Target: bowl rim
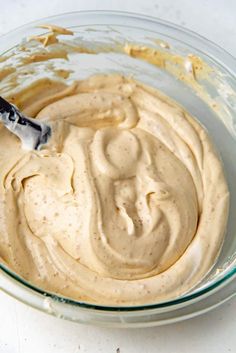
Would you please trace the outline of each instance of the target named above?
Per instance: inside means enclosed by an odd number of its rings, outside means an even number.
[[[41,295],[45,298],[50,298],[58,303],[69,304],[77,307],[106,312],[136,312],[138,311],[158,309],[176,306],[181,304],[186,306],[192,304],[194,299],[199,300],[204,296],[214,294],[216,290],[222,288],[223,284],[227,284],[236,278],[236,265],[231,269],[224,276],[208,286],[201,289],[174,299],[150,304],[127,306],[115,306],[92,304],[85,302],[76,300],[57,294],[46,291],[28,282],[6,266],[0,263],[0,272],[3,272],[8,277],[21,284],[26,289],[24,290],[30,289],[33,293]],[[112,16],[130,18],[140,21],[144,21],[151,22],[158,25],[164,26],[183,34],[190,39],[193,39],[208,46],[208,49],[216,51],[213,56],[223,55],[224,59],[223,62],[227,61],[227,66],[220,61],[220,65],[230,72],[230,73],[236,80],[236,58],[216,43],[193,31],[168,21],[153,16],[143,15],[139,13],[122,11],[98,10],[84,10],[61,13],[56,15],[44,17],[37,20],[31,21],[0,35],[0,42],[5,40],[8,36],[15,35],[20,31],[29,29],[33,26],[34,27],[38,24],[58,20],[62,17],[66,17],[78,15],[79,16],[105,16]],[[14,296],[23,301],[21,297],[7,291],[7,293]],[[214,61],[218,63],[217,58],[214,57]],[[208,52],[204,54],[209,56]],[[3,51],[0,56],[4,54]]]

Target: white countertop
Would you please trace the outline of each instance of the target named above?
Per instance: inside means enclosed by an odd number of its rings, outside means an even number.
[[[0,292],[0,312],[1,316],[0,333],[0,353],[111,353],[164,353],[220,353],[236,352],[236,300],[231,300],[215,310],[194,319],[171,325],[147,329],[132,329],[126,330],[101,328],[81,325],[61,320],[39,312],[28,307]],[[196,1],[190,0],[117,0],[16,0],[5,1],[2,0],[0,14],[0,34],[8,31],[27,22],[43,17],[71,11],[80,10],[106,9],[131,11],[159,17],[184,26],[197,32],[219,44],[236,57],[236,28],[235,24],[236,4],[235,0],[200,0]]]

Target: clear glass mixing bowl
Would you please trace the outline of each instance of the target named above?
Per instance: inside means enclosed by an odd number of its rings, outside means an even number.
[[[90,12],[75,12],[45,19],[26,25],[0,37],[0,57],[11,54],[23,39],[33,35],[37,35],[45,31],[35,27],[43,23],[48,23],[72,29],[75,33],[77,43],[85,45],[92,49],[97,46],[101,48],[119,46],[128,42],[154,47],[167,42],[170,46],[169,50],[184,56],[190,53],[199,56],[215,70],[213,84],[203,80],[201,84],[207,93],[220,104],[222,114],[217,115],[201,97],[190,87],[183,80],[179,80],[165,70],[138,59],[134,59],[118,51],[100,50],[103,52],[96,55],[81,53],[79,63],[70,63],[62,60],[58,60],[58,65],[63,68],[72,67],[74,72],[70,76],[70,80],[86,77],[94,73],[115,72],[132,75],[137,79],[160,89],[181,104],[207,128],[222,158],[230,190],[231,198],[230,211],[226,237],[219,257],[215,265],[204,280],[193,290],[185,295],[173,300],[149,305],[130,307],[113,307],[93,305],[61,297],[51,293],[47,293],[22,279],[5,266],[0,264],[0,288],[7,293],[27,304],[40,310],[63,318],[79,322],[118,327],[139,327],[160,325],[195,316],[217,306],[232,297],[236,295],[236,162],[236,101],[235,97],[236,85],[236,60],[221,48],[198,35],[182,28],[154,18],[121,12],[94,11]],[[0,95],[4,90],[4,80],[0,80]],[[219,86],[213,86],[217,81]]]

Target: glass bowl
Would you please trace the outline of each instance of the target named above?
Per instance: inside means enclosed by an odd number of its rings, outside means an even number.
[[[27,282],[4,265],[0,263],[0,288],[7,293],[25,303],[40,310],[59,317],[82,323],[95,324],[112,327],[142,327],[167,324],[195,316],[211,309],[236,295],[236,186],[236,95],[236,60],[222,49],[197,34],[172,24],[150,17],[121,12],[99,11],[69,13],[44,19],[23,26],[0,37],[0,59],[5,55],[13,54],[17,60],[17,49],[19,44],[30,36],[39,34],[45,31],[36,27],[44,22],[72,29],[75,33],[77,44],[92,49],[96,49],[99,54],[84,53],[81,49],[79,64],[60,59],[54,59],[54,64],[61,68],[70,68],[72,72],[68,79],[72,81],[75,77],[81,79],[95,73],[118,72],[127,75],[132,75],[137,79],[161,90],[181,104],[207,128],[222,158],[230,190],[231,197],[229,218],[226,237],[219,257],[215,265],[203,280],[192,290],[186,294],[173,300],[140,306],[122,307],[100,306],[77,301],[44,291]],[[127,43],[132,43],[159,49],[185,57],[190,53],[199,57],[213,70],[210,80],[204,79],[200,80],[198,89],[171,72],[142,60],[133,58],[125,54],[120,48]],[[0,83],[0,95],[7,89],[2,79]],[[43,72],[43,62],[38,67]],[[212,108],[218,106],[218,111]],[[201,94],[203,89],[206,95]]]

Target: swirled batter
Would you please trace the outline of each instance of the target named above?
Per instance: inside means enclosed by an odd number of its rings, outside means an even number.
[[[41,151],[26,151],[21,148],[20,141],[1,125],[0,132],[0,235],[0,254],[4,262],[27,280],[44,289],[77,299],[100,304],[129,305],[156,302],[181,295],[196,285],[209,270],[215,261],[223,241],[228,212],[229,194],[221,164],[204,128],[178,105],[157,91],[131,79],[116,75],[99,75],[77,83],[69,87],[52,81],[39,80],[31,87],[9,98],[27,115],[49,121],[53,130],[53,136],[48,145]]]

